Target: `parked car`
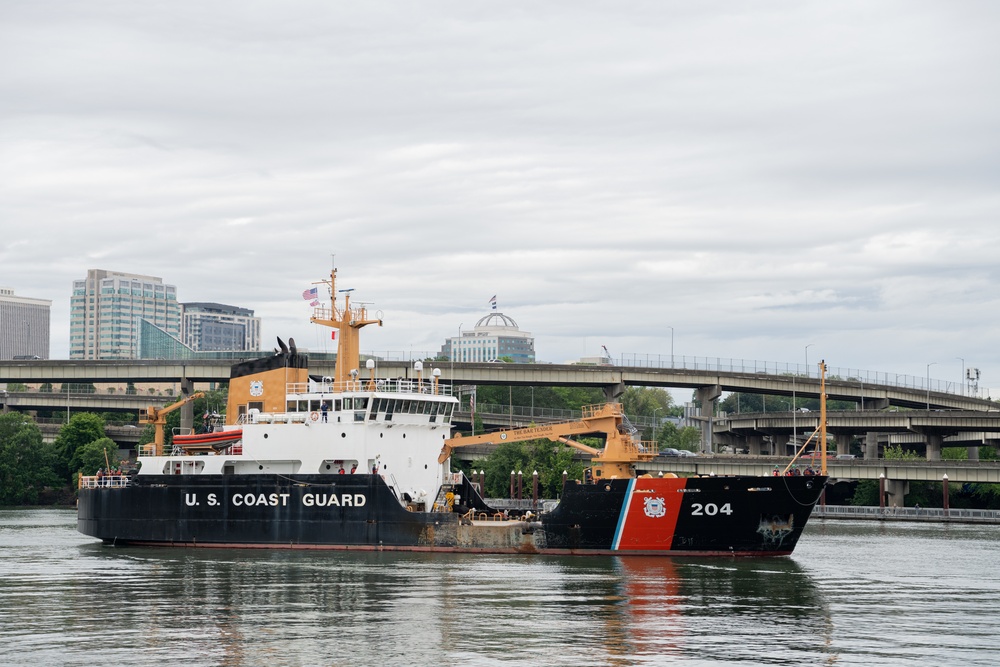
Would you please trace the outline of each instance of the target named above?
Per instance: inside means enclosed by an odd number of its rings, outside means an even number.
[[[673,448],[665,448],[660,450],[660,454],[664,456],[683,456],[680,450]]]
[[[687,450],[676,450],[678,451],[678,455],[682,457],[690,457],[697,456],[697,454],[698,453]]]

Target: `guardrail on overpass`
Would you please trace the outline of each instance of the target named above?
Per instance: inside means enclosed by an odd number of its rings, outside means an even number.
[[[118,444],[120,449],[131,449],[137,444],[143,429],[142,425],[119,424],[106,424],[104,428],[105,435],[113,440]],[[43,442],[53,442],[58,436],[62,428],[65,424],[65,420],[46,418],[36,418],[35,420],[41,433]]]
[[[8,392],[4,395],[0,395],[0,403],[14,410],[61,410],[97,412],[111,412],[124,411],[137,413],[149,406],[163,406],[176,401],[177,397],[171,396],[136,394],[107,394],[76,392]]]
[[[1000,524],[1000,510],[951,508],[947,510],[940,508],[892,507],[830,505],[816,505],[812,515],[812,519],[843,519],[893,521],[903,520],[929,522],[945,522]]]
[[[603,388],[610,398],[619,395],[626,386],[702,389],[807,397],[818,397],[820,381],[799,365],[717,359],[715,363],[688,363],[687,358],[680,358],[680,363],[668,368],[649,366],[574,365],[434,362],[425,367],[427,376],[435,367],[441,371],[441,381],[456,384],[543,386],[586,386]],[[163,383],[228,382],[231,360],[43,361],[0,361],[0,382],[95,382],[130,382]],[[984,410],[998,409],[998,403],[953,391],[955,383],[922,381],[918,383],[910,376],[848,370],[846,375],[838,375],[835,368],[828,377],[827,394],[830,399],[854,401],[875,409],[892,405],[914,408],[925,407],[944,409]],[[416,378],[411,362],[378,360],[374,375],[377,379]],[[309,364],[313,375],[333,375],[334,363],[326,360]]]

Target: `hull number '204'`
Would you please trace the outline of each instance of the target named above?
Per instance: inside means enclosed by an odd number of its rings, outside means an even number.
[[[692,503],[691,508],[691,516],[713,516],[720,514],[731,515],[733,511],[729,502],[720,506],[713,503]]]

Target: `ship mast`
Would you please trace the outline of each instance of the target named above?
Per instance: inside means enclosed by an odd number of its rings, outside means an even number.
[[[329,281],[324,280],[314,284],[326,284],[330,292],[330,308],[316,307],[310,321],[339,331],[334,379],[338,386],[344,387],[351,378],[351,370],[358,371],[360,358],[359,347],[359,329],[372,323],[382,326],[382,319],[368,319],[367,311],[364,305],[352,308],[350,302],[350,290],[341,290],[345,295],[343,309],[337,303],[336,277],[337,269],[332,268]]]
[[[819,363],[821,381],[820,386],[820,408],[821,412],[820,419],[821,464],[821,474],[826,477],[827,473],[827,404],[826,387],[825,383],[826,373],[825,359]],[[838,451],[841,451],[838,439]]]

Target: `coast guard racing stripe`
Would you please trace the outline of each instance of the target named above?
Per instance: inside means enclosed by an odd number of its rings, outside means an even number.
[[[624,551],[640,550],[647,551],[663,551],[670,550],[682,503],[685,494],[678,491],[686,486],[684,478],[640,478],[630,480],[626,498],[623,504],[614,538],[613,549]]]

